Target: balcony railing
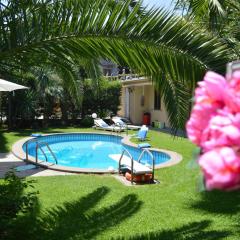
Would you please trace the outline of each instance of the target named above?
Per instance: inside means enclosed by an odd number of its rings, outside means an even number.
[[[130,80],[135,80],[142,79],[146,78],[142,75],[136,74],[119,74],[115,76],[104,76],[110,80],[123,80],[121,81]]]

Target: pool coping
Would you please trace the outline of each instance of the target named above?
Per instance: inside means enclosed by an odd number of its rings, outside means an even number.
[[[57,171],[76,173],[87,173],[94,174],[92,173],[101,174],[114,174],[119,172],[116,170],[97,169],[91,168],[83,168],[71,167],[63,166],[52,163],[50,163],[45,161],[41,161],[41,160],[36,163],[35,158],[30,155],[28,156],[28,160],[26,160],[26,154],[24,150],[23,151],[23,146],[25,142],[31,139],[33,139],[36,137],[26,137],[14,143],[12,147],[12,153],[18,158],[24,161],[35,164],[44,168],[45,168]],[[147,149],[152,150],[158,152],[162,152],[167,154],[170,156],[170,160],[166,162],[159,164],[155,165],[155,169],[158,169],[172,166],[177,164],[182,161],[182,156],[179,154],[175,152],[163,149],[149,148]],[[138,148],[138,145],[130,141],[131,135],[125,136],[113,133],[112,134],[106,133],[81,132],[71,132],[69,133],[62,133],[46,134],[42,134],[42,136],[58,135],[77,134],[93,134],[106,135],[122,137],[122,138],[121,142],[126,145],[133,147]]]

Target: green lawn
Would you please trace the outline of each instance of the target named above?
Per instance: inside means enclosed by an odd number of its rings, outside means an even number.
[[[163,148],[175,151],[183,155],[184,160],[178,165],[156,171],[156,178],[160,180],[160,184],[129,187],[123,185],[111,176],[95,175],[84,175],[49,177],[40,177],[36,178],[35,188],[39,191],[38,206],[32,215],[20,217],[15,229],[15,239],[135,239],[189,239],[193,240],[204,239],[240,239],[239,221],[240,215],[240,192],[225,193],[219,192],[200,192],[198,170],[191,167],[192,154],[195,148],[188,140],[181,138],[174,138],[169,135],[153,131],[149,131],[148,141],[153,147]],[[1,151],[8,151],[13,142],[24,136],[28,136],[30,131],[9,133],[1,132]],[[42,132],[66,132],[81,131],[78,129],[67,129],[47,129]],[[85,131],[91,129],[80,129]]]

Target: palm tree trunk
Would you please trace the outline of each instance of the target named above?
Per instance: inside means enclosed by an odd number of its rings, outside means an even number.
[[[0,91],[0,125],[1,127],[3,122],[2,119],[2,94]]]

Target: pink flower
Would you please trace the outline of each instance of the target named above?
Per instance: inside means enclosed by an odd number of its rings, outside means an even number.
[[[232,77],[232,78],[229,83],[229,87],[225,93],[225,101],[226,105],[229,109],[231,112],[236,113],[240,111],[240,71],[235,71]]]
[[[202,149],[202,154],[199,159],[199,164],[204,174],[206,186],[208,190],[214,189],[231,190],[240,188],[240,71],[236,71],[228,82],[226,82],[225,78],[212,72],[208,72],[205,76],[203,81],[198,84],[199,86],[195,92],[195,103],[189,120],[186,127],[189,138]]]
[[[210,150],[217,147],[228,146],[238,146],[240,142],[240,114],[233,115],[226,110],[220,112],[215,116],[210,119],[208,126],[203,132],[201,138],[200,146],[203,148],[204,152]]]
[[[206,187],[209,190],[216,189],[227,190],[225,189],[231,190],[235,189],[240,188],[240,162],[239,147],[238,150],[230,147],[223,147],[221,148],[215,149],[207,152],[199,158],[199,164],[204,174]]]
[[[191,141],[199,146],[201,145],[202,139],[202,135],[205,128],[207,128],[208,124],[209,124],[209,120],[211,117],[216,115],[216,109],[210,105],[195,105],[193,108],[190,119],[189,120],[186,125],[187,131],[188,136]]]
[[[222,76],[217,74],[213,72],[209,72],[204,76],[204,81],[199,83],[199,87],[195,90],[195,104],[192,111],[191,116],[186,126],[187,131],[189,139],[194,143],[200,146],[203,132],[208,125],[211,118],[216,115],[218,110],[224,108],[224,92],[227,87],[227,82]]]
[[[226,90],[227,86],[227,84],[226,80],[223,76],[210,71],[205,74],[203,81],[198,83],[198,85],[201,87],[197,89],[195,94],[197,103],[202,101],[201,97],[204,96],[206,99],[206,97],[211,101],[209,102],[214,102],[218,101],[223,102],[224,100],[224,94]]]

